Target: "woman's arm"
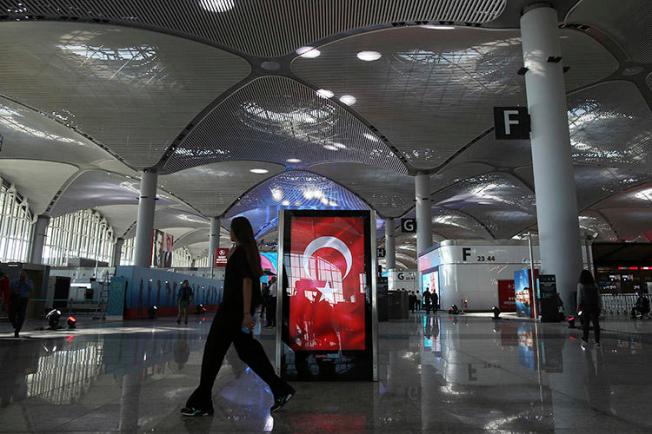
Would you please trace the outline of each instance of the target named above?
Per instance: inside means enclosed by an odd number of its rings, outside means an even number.
[[[252,287],[253,283],[251,278],[243,278],[243,319],[242,326],[253,330],[254,324],[253,319],[251,315],[252,291]]]

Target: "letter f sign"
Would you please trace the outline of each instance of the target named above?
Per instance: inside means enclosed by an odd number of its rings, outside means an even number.
[[[516,110],[505,110],[503,113],[505,130],[505,134],[509,136],[510,134],[511,136],[511,125],[519,125],[519,123],[518,119],[511,119],[511,116],[518,116],[519,112]]]

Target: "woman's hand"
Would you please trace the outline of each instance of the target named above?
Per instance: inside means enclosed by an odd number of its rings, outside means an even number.
[[[251,314],[249,313],[245,313],[243,318],[242,325],[243,328],[247,328],[252,331],[255,325],[255,324]]]

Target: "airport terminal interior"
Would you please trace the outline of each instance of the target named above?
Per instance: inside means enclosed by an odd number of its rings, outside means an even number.
[[[552,432],[652,432],[652,375],[652,25],[651,0],[0,0],[0,432],[281,432],[285,433]],[[214,337],[233,339],[214,383],[210,411],[190,399],[209,363]],[[243,344],[259,341],[274,370],[295,392],[266,384]],[[251,299],[256,308],[251,325],[239,309]],[[248,244],[239,228],[245,220],[254,231]]]

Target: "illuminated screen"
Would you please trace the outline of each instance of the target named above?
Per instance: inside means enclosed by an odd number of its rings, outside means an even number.
[[[367,279],[365,257],[365,219],[361,217],[342,216],[314,217],[292,217],[290,225],[290,245],[285,248],[285,266],[287,271],[289,304],[288,333],[288,344],[293,351],[333,351],[366,350],[365,296],[367,292]]]
[[[427,288],[430,293],[437,293],[439,296],[439,285],[438,272],[436,269],[435,271],[421,275],[422,283],[422,288],[424,292]]]

